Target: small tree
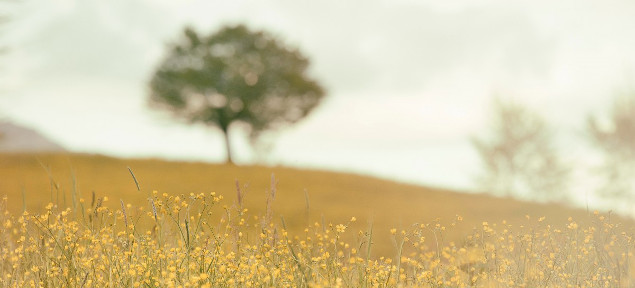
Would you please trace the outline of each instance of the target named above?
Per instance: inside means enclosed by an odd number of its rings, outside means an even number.
[[[606,181],[599,191],[604,196],[614,197],[622,199],[633,200],[632,190],[634,186],[635,162],[635,95],[624,94],[616,99],[605,125],[600,125],[601,121],[597,117],[589,116],[587,128],[589,139],[593,145],[599,149],[604,155],[604,163],[601,169]]]
[[[185,29],[183,38],[170,49],[170,53],[159,66],[150,82],[150,105],[170,110],[177,117],[192,122],[198,122],[219,128],[223,133],[226,146],[227,162],[232,163],[232,157],[229,133],[232,124],[240,122],[247,126],[252,144],[263,131],[278,128],[295,123],[302,119],[318,105],[325,94],[323,88],[316,82],[307,76],[309,60],[298,51],[285,46],[270,34],[262,31],[251,31],[243,25],[225,27],[210,36],[201,36],[189,27]]]
[[[537,115],[517,104],[496,101],[492,135],[489,140],[473,138],[472,143],[480,155],[484,166],[485,172],[479,180],[481,187],[486,190],[499,195],[510,196],[517,196],[542,200],[560,200],[566,197],[566,184],[570,170],[560,160],[553,146],[551,132],[543,119]]]

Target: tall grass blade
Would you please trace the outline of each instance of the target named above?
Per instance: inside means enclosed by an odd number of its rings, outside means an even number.
[[[26,196],[25,194],[26,194],[24,186],[22,186],[22,193],[23,211],[22,210],[23,214],[26,210],[27,208],[26,200]]]
[[[309,224],[310,218],[310,204],[308,192],[306,188],[304,189],[305,205],[305,217],[307,225]]]
[[[131,168],[128,166],[127,168],[131,175],[133,179],[138,191],[142,190],[140,189],[140,185]]]
[[[122,199],[120,199],[120,202],[123,216],[126,229],[128,228],[128,222],[127,217],[128,219],[124,203]]]

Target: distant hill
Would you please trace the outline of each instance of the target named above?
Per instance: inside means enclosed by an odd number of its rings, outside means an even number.
[[[9,153],[32,152],[61,152],[66,150],[63,147],[44,136],[35,130],[9,122],[0,122],[0,152]]]

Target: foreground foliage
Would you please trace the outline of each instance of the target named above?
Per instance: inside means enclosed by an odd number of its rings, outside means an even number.
[[[629,287],[633,285],[631,264],[633,241],[630,233],[622,232],[623,228],[611,222],[610,216],[590,215],[584,224],[570,219],[567,227],[559,229],[543,223],[544,218],[528,219],[525,226],[483,222],[462,243],[444,242],[444,234],[462,220],[459,215],[446,227],[440,221],[412,226],[407,230],[378,231],[393,236],[395,251],[394,257],[372,257],[374,232],[371,224],[366,231],[352,231],[351,224],[357,220],[353,217],[348,223],[334,224],[316,223],[298,235],[291,235],[286,231],[284,218],[274,220],[274,215],[269,208],[264,215],[255,215],[243,207],[239,191],[238,201],[232,205],[223,204],[223,197],[215,192],[174,196],[154,191],[148,195],[148,204],[139,208],[119,200],[119,209],[108,208],[108,198],[74,199],[68,209],[50,203],[43,214],[33,215],[26,211],[21,215],[14,215],[6,210],[8,198],[4,198],[0,207],[0,287],[9,287],[141,287],[384,287],[407,286],[432,287]],[[273,187],[266,207],[273,201],[276,192]]]

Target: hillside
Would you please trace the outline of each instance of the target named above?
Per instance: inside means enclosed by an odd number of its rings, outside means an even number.
[[[148,206],[147,196],[154,190],[174,195],[215,191],[225,197],[223,203],[229,207],[236,203],[236,179],[246,193],[244,204],[252,214],[265,215],[266,197],[270,189],[272,173],[278,182],[273,206],[278,223],[283,215],[286,224],[293,233],[300,233],[309,223],[320,222],[337,224],[348,222],[354,215],[358,220],[351,225],[353,229],[366,230],[370,221],[378,235],[375,239],[378,249],[382,251],[391,251],[392,247],[388,231],[392,228],[405,229],[416,223],[430,223],[438,219],[442,225],[450,225],[460,215],[463,220],[447,231],[439,241],[459,241],[475,227],[481,227],[483,222],[498,223],[504,220],[512,224],[534,225],[539,217],[546,217],[545,222],[556,226],[565,224],[570,216],[580,220],[588,217],[588,212],[551,204],[536,204],[482,195],[466,194],[399,183],[357,175],[319,171],[293,169],[282,167],[244,166],[231,166],[205,163],[173,162],[150,159],[118,159],[101,156],[69,154],[0,154],[0,195],[7,195],[9,200],[9,210],[18,214],[23,208],[23,197],[28,210],[37,213],[49,202],[70,206],[73,190],[88,203],[92,201],[92,191],[99,198],[106,196],[110,199],[106,204],[116,210],[119,206],[120,199],[135,206]],[[138,191],[127,167],[132,168],[142,191]],[[215,207],[217,215],[223,215],[223,208]],[[525,215],[532,215],[528,221]]]
[[[44,136],[35,130],[13,123],[0,121],[0,152],[9,152],[13,153],[28,152],[61,152],[65,150],[63,147]]]

